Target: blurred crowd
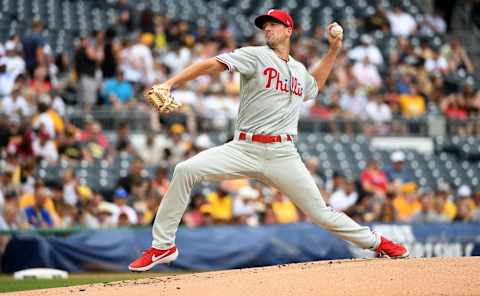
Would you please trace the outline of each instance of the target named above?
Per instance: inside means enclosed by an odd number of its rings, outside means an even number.
[[[208,135],[198,133],[199,126],[208,122],[208,127],[225,129],[235,117],[239,102],[239,74],[227,72],[212,76],[203,76],[174,90],[174,97],[185,105],[179,112],[166,116],[153,112],[142,100],[143,90],[178,72],[193,62],[244,46],[264,44],[263,34],[259,31],[246,40],[236,40],[235,28],[226,22],[215,33],[200,25],[170,19],[149,10],[139,11],[120,0],[117,4],[121,12],[115,27],[77,39],[74,52],[53,53],[46,40],[42,21],[34,21],[30,31],[21,36],[15,35],[0,46],[0,229],[10,229],[81,226],[95,228],[152,224],[158,206],[169,184],[169,167],[213,145]],[[429,114],[441,115],[458,122],[456,135],[480,134],[480,121],[476,120],[480,109],[480,94],[472,77],[475,68],[460,40],[446,34],[447,24],[439,13],[425,14],[421,23],[397,6],[390,10],[378,9],[372,17],[357,20],[362,32],[358,44],[346,44],[324,89],[317,98],[304,104],[302,116],[308,118],[345,121],[344,132],[349,133],[358,121],[364,121],[361,131],[368,135],[411,132],[418,128],[417,121]],[[372,161],[356,180],[349,180],[338,171],[332,178],[321,177],[317,169],[318,163],[313,159],[307,163],[326,201],[336,210],[345,211],[361,222],[471,221],[479,218],[480,193],[465,186],[458,188],[443,183],[435,191],[418,188],[411,173],[402,169],[399,152],[392,156],[392,167],[382,168]],[[208,190],[196,190],[192,195],[192,202],[183,219],[184,224],[194,227],[216,223],[239,223],[252,225],[303,221],[307,219],[283,194],[260,183],[242,180],[222,182]],[[79,164],[103,161],[114,164],[122,153],[134,156],[127,174],[118,180],[109,195],[81,181],[73,168]],[[148,114],[148,134],[144,143],[132,143],[128,120],[122,121],[111,136],[89,112],[103,108],[120,114],[136,111]],[[328,47],[323,27],[317,27],[312,35],[304,33],[301,27],[296,25],[291,52],[295,58],[310,67],[317,63]],[[52,164],[67,163],[61,180],[48,180],[37,175],[41,162]],[[84,122],[76,125],[69,120],[69,110],[84,111]],[[152,176],[145,174],[145,166],[157,168]],[[433,36],[441,36],[441,44],[431,43]],[[396,124],[395,118],[405,119],[407,123]],[[451,77],[464,78],[452,83]]]
[[[41,181],[26,173],[17,177],[17,170],[8,170],[1,175],[0,192],[0,207],[3,211],[0,221],[0,230],[10,230],[34,228],[63,228],[82,227],[98,229],[104,228],[149,225],[153,223],[157,208],[169,185],[169,172],[165,167],[159,166],[152,177],[144,177],[145,162],[140,158],[134,158],[127,175],[118,180],[114,191],[107,197],[80,182],[72,169],[64,169],[62,180]],[[396,151],[391,154],[391,163],[385,168],[380,167],[374,160],[369,161],[357,180],[348,179],[340,172],[335,172],[332,177],[326,178],[318,174],[318,159],[310,157],[306,161],[306,166],[312,174],[327,204],[334,210],[344,212],[357,221],[364,223],[375,222],[390,223],[394,222],[413,223],[435,222],[440,223],[480,221],[480,188],[471,188],[466,185],[455,188],[447,183],[441,183],[433,190],[425,188],[418,188],[412,172],[404,166],[405,154],[401,151]],[[254,227],[262,224],[293,223],[310,220],[287,197],[276,189],[254,180],[228,180],[203,186],[197,186],[192,193],[191,202],[182,220],[182,224],[191,228],[216,224],[242,224]]]

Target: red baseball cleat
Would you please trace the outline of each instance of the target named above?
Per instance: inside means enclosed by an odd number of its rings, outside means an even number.
[[[376,251],[377,255],[377,257],[389,258],[396,259],[407,258],[409,257],[409,253],[407,249],[403,246],[400,244],[391,241],[382,236],[381,237],[381,241],[379,246]]]
[[[144,251],[143,255],[134,261],[128,266],[129,270],[134,271],[147,271],[154,267],[155,265],[163,263],[168,263],[173,261],[177,259],[178,255],[178,251],[175,245],[171,248],[164,250],[156,249],[152,247]]]

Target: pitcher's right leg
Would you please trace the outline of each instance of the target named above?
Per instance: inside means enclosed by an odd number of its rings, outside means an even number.
[[[235,179],[247,177],[249,173],[257,170],[259,163],[255,151],[249,151],[245,147],[255,149],[255,147],[247,146],[252,144],[234,141],[202,152],[189,159],[178,164],[175,169],[169,188],[158,209],[152,231],[153,239],[152,246],[160,249],[169,247],[173,245],[175,238],[175,234],[179,223],[190,201],[190,193],[195,183],[205,180],[212,180]]]
[[[152,231],[153,240],[152,247],[141,257],[129,265],[129,269],[135,271],[143,271],[148,270],[158,263],[163,263],[175,260],[178,255],[178,252],[174,244],[176,232],[181,219],[190,201],[190,194],[193,187],[197,182],[204,180],[213,180],[234,179],[247,177],[251,173],[258,171],[260,150],[254,144],[235,141],[202,152],[189,159],[178,164],[175,169],[169,188],[162,201],[158,209]]]

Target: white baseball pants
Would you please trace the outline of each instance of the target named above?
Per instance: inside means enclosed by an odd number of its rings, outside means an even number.
[[[376,249],[381,241],[379,235],[371,231],[369,227],[361,226],[343,213],[335,211],[327,206],[309,172],[303,163],[293,142],[286,142],[266,144],[248,141],[239,141],[238,132],[234,141],[204,151],[187,160],[181,162],[176,166],[169,188],[158,209],[152,231],[153,239],[152,246],[161,249],[166,249],[174,244],[176,232],[181,219],[190,201],[190,193],[195,183],[205,180],[217,180],[247,178],[255,178],[278,189],[285,194],[314,222],[335,235],[364,249]]]

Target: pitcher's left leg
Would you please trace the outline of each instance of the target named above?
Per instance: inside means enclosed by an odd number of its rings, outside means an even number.
[[[299,157],[295,152],[296,155],[273,159],[267,162],[263,173],[266,178],[278,189],[285,194],[308,216],[317,224],[341,238],[365,249],[376,249],[380,243],[380,236],[371,231],[369,227],[362,226],[343,213],[334,210],[327,206],[320,193],[312,177]]]

